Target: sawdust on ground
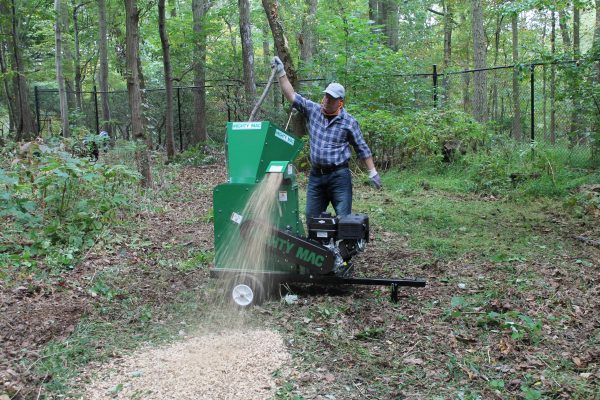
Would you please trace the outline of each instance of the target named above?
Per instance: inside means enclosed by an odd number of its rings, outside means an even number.
[[[86,388],[84,398],[89,399],[208,399],[270,399],[275,393],[276,384],[273,373],[290,361],[290,357],[279,334],[272,331],[260,330],[237,330],[194,337],[187,340],[164,347],[144,350],[117,360],[103,367],[97,374],[94,381]]]

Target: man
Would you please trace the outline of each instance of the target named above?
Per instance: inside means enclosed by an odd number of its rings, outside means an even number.
[[[345,95],[345,88],[340,83],[331,83],[325,90],[321,104],[313,102],[296,93],[288,79],[282,62],[278,57],[274,57],[272,63],[277,75],[281,89],[286,99],[298,110],[303,113],[307,120],[309,133],[311,171],[308,183],[306,213],[307,217],[317,217],[327,209],[330,202],[333,206],[337,216],[343,216],[351,213],[352,203],[352,182],[348,162],[351,156],[350,145],[354,148],[359,158],[363,160],[369,172],[369,176],[373,185],[377,188],[381,188],[381,180],[375,168],[371,152],[363,137],[357,122],[343,107]]]

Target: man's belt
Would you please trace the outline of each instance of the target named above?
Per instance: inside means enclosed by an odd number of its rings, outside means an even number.
[[[313,165],[311,170],[311,174],[316,175],[326,175],[332,173],[336,171],[344,168],[348,168],[348,164],[346,161],[345,163],[338,165]]]

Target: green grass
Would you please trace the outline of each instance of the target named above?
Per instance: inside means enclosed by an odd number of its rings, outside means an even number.
[[[565,171],[552,177],[546,176],[506,190],[504,195],[489,196],[474,191],[475,185],[466,172],[457,167],[442,168],[431,166],[425,170],[421,168],[387,172],[384,176],[384,192],[368,191],[355,194],[354,210],[369,214],[372,223],[408,237],[410,248],[431,252],[436,258],[458,257],[469,253],[488,258],[493,261],[519,260],[524,261],[530,258],[565,251],[560,241],[548,240],[556,230],[549,218],[549,212],[569,213],[569,209],[564,207],[563,197],[555,197],[567,193],[582,184],[593,182],[597,175]],[[557,195],[548,197],[538,197],[547,194]]]
[[[544,202],[504,203],[479,199],[475,197],[454,198],[451,193],[420,189],[407,193],[390,186],[385,189],[393,193],[389,195],[377,195],[366,197],[358,203],[356,208],[366,212],[374,223],[386,230],[397,232],[408,237],[410,248],[432,252],[437,257],[458,257],[470,252],[497,261],[524,259],[540,254],[560,250],[560,243],[543,241],[534,230],[549,227],[546,212],[549,208],[562,206],[559,202]]]

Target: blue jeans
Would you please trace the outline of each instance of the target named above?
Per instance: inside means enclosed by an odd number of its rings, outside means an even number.
[[[317,217],[328,208],[329,202],[333,205],[336,215],[341,216],[351,214],[352,202],[352,185],[351,174],[349,168],[343,168],[328,174],[320,175],[310,173],[307,192],[306,217]]]

